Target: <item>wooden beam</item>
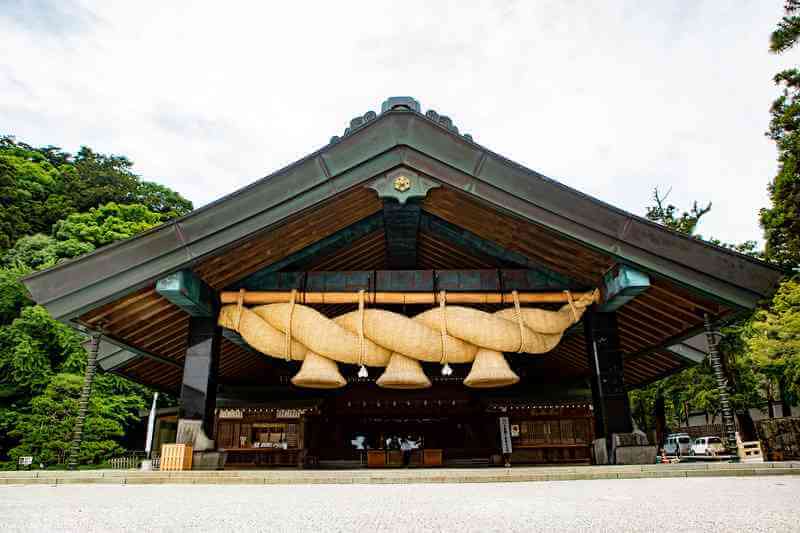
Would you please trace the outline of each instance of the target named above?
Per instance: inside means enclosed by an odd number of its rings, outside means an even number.
[[[435,304],[440,302],[441,294],[429,292],[364,292],[365,303],[372,304]],[[237,304],[241,295],[243,304],[255,304],[285,303],[290,301],[292,293],[283,291],[268,292],[258,291],[223,291],[221,295],[221,304]],[[500,293],[452,292],[446,294],[446,302],[451,303],[480,304],[514,304],[514,297],[512,293]],[[355,292],[297,292],[295,296],[297,302],[307,304],[330,304],[359,303],[359,294]],[[539,293],[518,293],[519,303],[567,303],[570,297],[574,300],[590,296],[596,300],[599,296],[596,291],[581,293],[571,293],[563,292]]]
[[[702,362],[708,355],[708,343],[705,334],[701,333],[666,348],[668,351],[689,363],[698,364]]]
[[[570,290],[577,292],[584,292],[592,287],[578,286],[568,282],[564,285],[559,285],[538,270],[514,269],[483,269],[475,270],[388,270],[285,272],[262,272],[257,283],[248,283],[248,287],[239,287],[251,291],[288,291],[295,289],[310,292],[355,292],[359,290],[383,292],[434,292],[440,290],[464,292],[474,291],[507,292],[514,290],[521,292],[544,292]]]
[[[484,256],[488,256],[495,259],[508,266],[518,266],[529,273],[529,277],[535,274],[542,289],[548,287],[552,289],[586,289],[585,285],[545,267],[521,253],[510,248],[484,238],[468,230],[453,224],[439,217],[423,211],[419,222],[420,231],[428,233],[439,239],[445,240],[454,244],[465,250],[474,250]]]
[[[260,289],[267,284],[272,283],[273,276],[277,271],[292,267],[297,270],[303,270],[303,265],[316,258],[328,256],[349,246],[369,234],[383,228],[384,222],[382,213],[377,213],[342,229],[280,260],[273,263],[235,283],[230,289],[237,289],[244,288],[250,290]]]

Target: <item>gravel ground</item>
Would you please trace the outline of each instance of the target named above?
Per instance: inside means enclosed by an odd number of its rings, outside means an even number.
[[[550,530],[587,531],[800,531],[800,475],[779,477],[648,479],[475,484],[238,486],[230,485],[126,485],[1,486],[0,493],[0,527],[4,531],[268,531],[272,532],[387,531],[451,531],[466,532]]]

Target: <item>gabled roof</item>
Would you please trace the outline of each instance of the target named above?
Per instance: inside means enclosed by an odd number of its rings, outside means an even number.
[[[381,114],[369,113],[354,120],[342,138],[335,137],[326,147],[256,182],[172,222],[68,262],[28,276],[24,281],[34,299],[59,319],[68,320],[139,289],[172,272],[186,268],[266,229],[279,226],[286,220],[400,166],[407,167],[508,214],[546,228],[587,247],[616,257],[619,261],[662,276],[713,299],[740,308],[751,308],[761,299],[770,295],[783,273],[767,263],[680,234],[591,197],[501,157],[458,133],[450,120],[430,112],[423,116],[413,98],[388,99]]]

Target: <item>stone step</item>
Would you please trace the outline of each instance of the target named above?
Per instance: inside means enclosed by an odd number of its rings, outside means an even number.
[[[377,484],[389,483],[496,482],[566,481],[570,480],[745,476],[800,475],[800,462],[732,463],[656,465],[537,467],[489,468],[444,468],[324,470],[258,470],[236,471],[183,471],[171,472],[126,470],[50,471],[18,471],[0,472],[0,484],[48,484],[52,485],[81,483],[134,484],[346,484],[356,483]]]

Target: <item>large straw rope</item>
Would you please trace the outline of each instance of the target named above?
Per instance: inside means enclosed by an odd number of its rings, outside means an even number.
[[[295,302],[262,305],[248,309],[241,304],[222,306],[218,323],[223,327],[237,331],[249,345],[269,356],[290,360],[302,360],[311,352],[340,363],[385,367],[393,352],[424,362],[468,363],[473,361],[479,348],[503,352],[541,354],[552,350],[559,342],[565,330],[578,321],[587,307],[594,301],[594,294],[589,294],[575,301],[571,300],[557,311],[520,307],[517,301],[514,307],[491,313],[460,306],[444,306],[428,310],[412,318],[390,311],[364,308],[330,319],[312,308]]]

